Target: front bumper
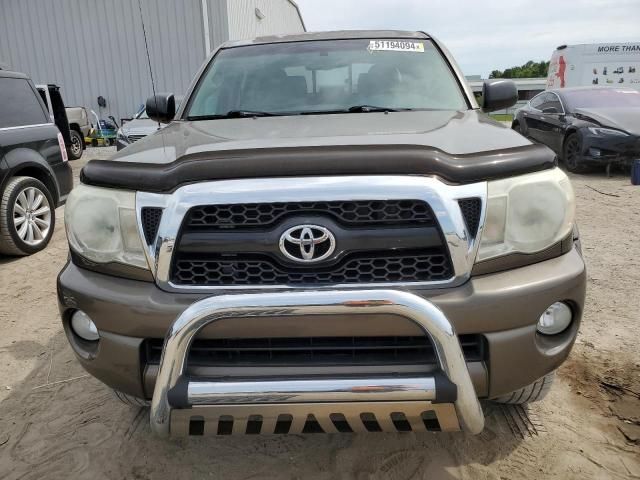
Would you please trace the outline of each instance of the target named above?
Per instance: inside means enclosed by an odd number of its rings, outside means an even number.
[[[231,415],[234,432],[248,434],[249,420],[259,421],[259,433],[276,433],[278,419],[285,415],[292,417],[287,433],[302,433],[311,416],[327,434],[337,429],[331,415],[342,414],[352,431],[367,430],[363,415],[377,409],[376,422],[383,428],[385,423],[393,424],[393,414],[402,412],[413,430],[424,430],[423,412],[433,411],[444,430],[457,430],[459,426],[470,433],[479,434],[484,426],[484,418],[454,329],[442,312],[430,302],[409,293],[391,290],[335,290],[331,291],[269,293],[228,295],[207,298],[194,304],[176,319],[167,335],[151,405],[151,427],[159,435],[187,434],[195,428],[215,434],[219,432],[221,419]],[[276,316],[309,316],[320,322],[323,316],[346,314],[350,316],[374,315],[379,313],[394,314],[414,321],[434,343],[441,372],[425,377],[339,378],[224,381],[196,380],[186,375],[186,360],[191,343],[199,331],[209,324],[222,320],[252,317],[265,318]],[[408,405],[411,412],[402,411]]]
[[[633,135],[629,135],[625,137],[617,136],[595,135],[586,130],[582,131],[582,155],[584,163],[605,165],[609,163],[618,163],[626,165],[630,165],[635,159],[640,159],[640,137]]]
[[[428,301],[441,310],[458,334],[481,334],[486,340],[488,352],[485,361],[467,363],[477,397],[492,398],[509,393],[533,382],[558,367],[568,355],[578,330],[584,302],[586,281],[585,267],[580,253],[574,248],[568,253],[556,258],[517,269],[474,277],[459,287],[444,289],[415,288],[410,292]],[[202,293],[177,293],[163,291],[151,282],[129,280],[93,272],[69,263],[58,278],[58,295],[65,331],[73,349],[86,370],[111,387],[138,397],[151,398],[158,374],[158,366],[145,363],[142,346],[147,338],[164,338],[175,320],[192,305],[210,296]],[[416,325],[387,313],[378,315],[363,316],[344,314],[329,315],[318,323],[303,315],[284,315],[265,318],[224,319],[204,327],[198,334],[198,338],[244,338],[335,335],[379,336],[384,335],[416,335]],[[568,331],[548,338],[536,333],[536,321],[549,305],[557,301],[567,301],[573,308],[574,320]],[[97,325],[102,339],[96,345],[84,344],[69,328],[69,318],[76,309],[84,310]],[[317,294],[304,290],[302,294],[311,298]]]

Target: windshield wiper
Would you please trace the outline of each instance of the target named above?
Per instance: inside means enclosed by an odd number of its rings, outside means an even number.
[[[383,112],[411,111],[411,108],[397,108],[368,105],[355,105],[347,108],[326,110],[318,110],[302,111],[297,114],[302,115],[312,115],[333,114],[356,113]]]
[[[262,111],[240,110],[229,110],[224,116],[228,118],[243,117],[259,117],[272,116],[276,116],[279,114],[275,113]]]
[[[344,109],[326,110],[318,110],[287,112],[272,112],[244,110],[231,110],[224,114],[219,114],[192,116],[186,118],[191,121],[237,118],[265,117],[270,116],[312,115],[352,113],[387,112],[410,111],[414,109],[408,108],[396,108],[367,105],[355,105]]]
[[[385,107],[369,105],[356,105],[350,107],[346,110],[351,113],[357,113],[380,112],[393,112],[411,110],[410,108],[397,108]]]
[[[195,121],[198,120],[212,120],[217,119],[240,118],[262,117],[271,116],[278,116],[279,114],[275,113],[262,111],[240,110],[231,110],[223,114],[203,115],[195,116],[191,116],[187,117],[187,120]]]

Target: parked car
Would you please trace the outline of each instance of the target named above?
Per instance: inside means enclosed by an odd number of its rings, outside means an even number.
[[[68,153],[69,159],[76,160],[81,158],[85,145],[83,132],[88,132],[90,127],[85,109],[81,107],[66,108],[63,101],[59,86],[52,84],[45,85],[35,85],[51,117],[63,136]],[[71,112],[72,118],[67,117]]]
[[[550,147],[559,155],[570,172],[583,172],[595,166],[605,166],[608,172],[611,164],[621,164],[629,166],[634,160],[640,158],[640,91],[628,88],[608,87],[576,87],[548,90],[536,96],[524,107],[518,111],[512,125],[513,129],[534,140]]]
[[[149,118],[146,112],[146,108],[142,106],[131,121],[124,122],[124,121],[117,134],[116,145],[118,151],[148,135],[155,133],[158,130],[164,126],[150,119]],[[183,97],[181,96],[176,96],[175,99],[177,110]]]
[[[70,129],[71,139],[71,145],[69,149],[70,157],[73,159],[77,159],[81,158],[83,152],[86,147],[85,139],[89,134],[91,126],[87,111],[84,107],[78,106],[74,107],[66,107],[65,109]]]
[[[575,200],[570,182],[547,147],[533,143],[485,114],[514,105],[518,92],[512,80],[486,81],[481,107],[445,47],[426,33],[384,30],[274,36],[223,44],[203,65],[177,113],[173,94],[156,95],[146,102],[148,118],[168,125],[105,160],[89,161],[64,210],[71,256],[57,280],[62,323],[72,350],[87,371],[117,391],[118,398],[138,406],[149,402],[152,430],[162,435],[432,430],[480,432],[485,422],[479,399],[520,404],[542,399],[576,339],[584,304],[586,275],[575,224]]]
[[[132,120],[122,124],[117,133],[116,142],[116,146],[118,151],[139,140],[157,131],[160,127],[157,121],[150,120],[146,113],[146,110],[143,106],[136,114]]]
[[[73,182],[72,173],[67,161],[67,152],[63,137],[51,118],[33,83],[26,75],[0,69],[0,254],[19,255],[28,255],[44,249],[50,240],[55,226],[55,208],[63,204],[72,188]]]

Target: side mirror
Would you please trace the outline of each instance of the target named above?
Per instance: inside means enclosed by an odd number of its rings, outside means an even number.
[[[559,113],[556,107],[547,107],[542,110],[542,113],[549,114],[557,114]]]
[[[518,93],[516,85],[512,80],[499,79],[497,80],[485,81],[483,85],[483,100],[482,111],[486,112],[490,112],[507,108],[515,105],[518,99]]]
[[[146,113],[149,118],[160,123],[168,123],[172,121],[176,113],[174,95],[171,93],[162,93],[149,97],[146,102]]]

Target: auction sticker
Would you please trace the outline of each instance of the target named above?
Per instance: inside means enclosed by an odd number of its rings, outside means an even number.
[[[413,52],[424,53],[424,42],[417,42],[398,40],[371,40],[367,50],[372,51],[390,51]]]

